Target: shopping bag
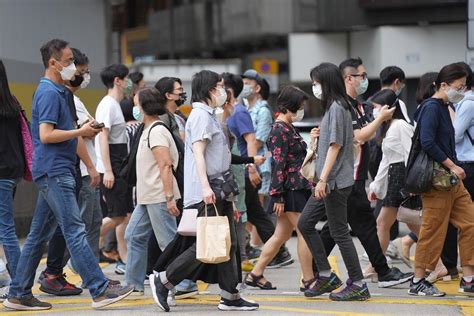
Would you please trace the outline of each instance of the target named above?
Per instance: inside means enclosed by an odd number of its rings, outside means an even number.
[[[177,229],[177,233],[182,236],[196,236],[197,218],[198,210],[196,209],[184,209],[183,212],[180,222]]]
[[[216,214],[216,216],[208,216],[207,211],[207,205],[205,205],[205,217],[197,217],[196,240],[196,259],[204,263],[215,264],[226,262],[230,260],[230,251],[231,243],[229,222],[227,216],[219,216],[217,208],[213,203]]]

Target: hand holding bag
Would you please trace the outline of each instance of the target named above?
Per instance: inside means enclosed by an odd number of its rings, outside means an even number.
[[[230,259],[230,251],[231,245],[230,228],[228,218],[225,216],[219,216],[217,208],[215,204],[213,204],[217,216],[208,217],[207,210],[207,205],[205,205],[205,217],[197,217],[196,242],[196,259],[204,263],[213,264],[217,264],[229,261]]]
[[[196,209],[184,209],[183,212],[182,216],[177,229],[177,233],[182,236],[196,236],[197,218],[198,210]]]

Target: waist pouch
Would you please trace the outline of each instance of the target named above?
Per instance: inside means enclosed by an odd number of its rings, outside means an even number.
[[[238,185],[236,180],[233,174],[230,169],[225,172],[209,176],[208,177],[209,183],[211,188],[215,194],[217,199],[228,200],[236,197],[239,193]]]

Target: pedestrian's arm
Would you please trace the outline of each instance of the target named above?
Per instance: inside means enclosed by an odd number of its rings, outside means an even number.
[[[204,189],[210,189],[210,187],[207,175],[207,171],[204,154],[207,146],[206,140],[200,140],[202,141],[197,141],[192,144],[194,159],[195,159],[198,176],[202,185]]]
[[[111,164],[109,146],[108,138],[110,130],[108,128],[104,128],[102,133],[100,133],[99,138],[99,144],[102,161],[104,166],[105,172],[112,172],[112,168]]]
[[[48,144],[64,142],[80,136],[80,130],[78,129],[68,130],[64,130],[56,129],[54,124],[50,123],[41,123],[39,127],[39,131],[40,141],[44,144]]]
[[[332,170],[335,163],[341,147],[340,145],[336,143],[331,143],[333,144],[330,144],[324,166],[321,173],[319,177],[322,182],[327,183],[327,180],[331,171]]]
[[[389,109],[387,105],[386,105],[381,108],[379,116],[370,123],[360,129],[354,131],[354,137],[358,142],[364,143],[374,138],[377,130],[382,124],[385,121],[391,118],[395,110],[395,107]]]

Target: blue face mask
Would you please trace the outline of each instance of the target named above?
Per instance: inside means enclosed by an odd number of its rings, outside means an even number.
[[[137,106],[134,106],[133,109],[133,116],[137,121],[142,122],[143,122],[143,118],[144,116],[143,114]]]

